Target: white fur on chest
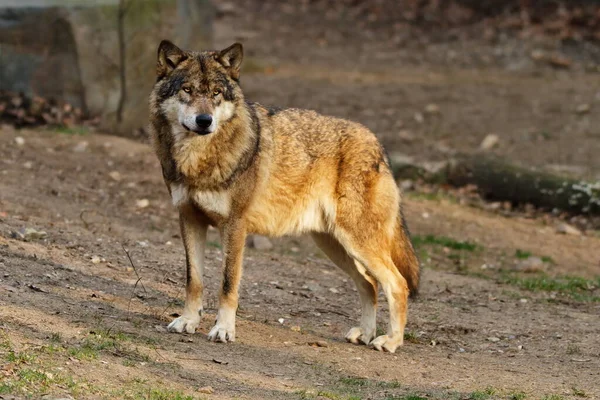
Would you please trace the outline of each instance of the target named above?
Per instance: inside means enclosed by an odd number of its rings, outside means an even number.
[[[213,213],[224,217],[228,216],[231,208],[231,197],[228,191],[204,191],[192,189],[182,184],[171,184],[171,193],[172,201],[175,206],[179,206],[191,201],[197,206],[207,213]]]

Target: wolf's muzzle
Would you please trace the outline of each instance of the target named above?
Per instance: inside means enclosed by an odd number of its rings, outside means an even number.
[[[213,119],[211,115],[207,114],[200,114],[196,116],[195,121],[198,129],[196,132],[199,134],[206,134],[210,133],[209,127],[210,127],[213,121]]]
[[[192,120],[193,122],[188,121],[182,122],[182,125],[186,130],[194,132],[200,135],[206,135],[212,132],[210,128],[213,122],[212,116],[208,114],[199,114]]]

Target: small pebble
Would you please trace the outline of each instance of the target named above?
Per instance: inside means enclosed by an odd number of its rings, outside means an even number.
[[[144,208],[148,207],[150,203],[148,199],[140,199],[136,201],[136,207],[141,209]]]

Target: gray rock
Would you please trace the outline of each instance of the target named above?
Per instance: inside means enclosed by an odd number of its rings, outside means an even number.
[[[521,261],[522,262],[517,263],[514,269],[519,272],[530,273],[542,272],[546,270],[547,265],[540,257],[531,256],[526,259]]]
[[[254,235],[250,237],[249,237],[247,241],[247,245],[258,250],[270,250],[274,247],[273,246],[272,242],[267,237],[260,235]]]
[[[47,237],[47,233],[44,231],[39,231],[33,228],[25,228],[22,234],[23,238],[28,241],[31,240],[38,240],[43,239]]]
[[[575,112],[578,114],[586,114],[590,112],[591,108],[590,104],[584,103],[585,104],[581,104],[576,107]]]
[[[583,234],[580,230],[573,226],[566,223],[562,223],[557,226],[556,231],[558,233],[570,235],[580,236]]]
[[[499,138],[498,136],[493,134],[488,134],[481,143],[480,145],[480,149],[486,151],[490,150],[496,146],[497,146],[499,142]]]

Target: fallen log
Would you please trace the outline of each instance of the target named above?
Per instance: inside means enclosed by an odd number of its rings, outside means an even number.
[[[515,165],[504,160],[484,155],[475,155],[471,156],[460,156],[433,170],[419,165],[411,165],[392,162],[392,168],[396,177],[400,179],[420,179],[428,183],[446,184],[456,187],[462,187],[468,185],[475,185],[482,196],[487,199],[497,201],[508,201],[515,205],[529,204],[542,209],[551,210],[555,209],[575,214],[581,214],[600,215],[600,182],[589,182],[557,175]]]

